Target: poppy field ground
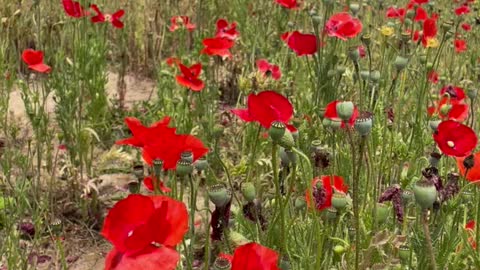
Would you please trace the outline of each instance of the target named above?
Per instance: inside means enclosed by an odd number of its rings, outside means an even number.
[[[480,186],[480,153],[478,149],[480,68],[480,2],[473,0],[360,0],[211,0],[78,1],[68,0],[0,0],[0,270],[34,269],[187,270],[449,269],[480,269]]]

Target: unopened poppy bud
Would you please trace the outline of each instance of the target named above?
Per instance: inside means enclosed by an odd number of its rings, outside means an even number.
[[[334,246],[333,250],[335,254],[339,255],[343,254],[346,250],[344,246],[340,245],[335,245],[337,246]]]
[[[394,65],[398,72],[399,71],[403,70],[407,65],[408,63],[408,58],[406,58],[402,56],[397,56],[394,62]]]
[[[332,196],[332,201],[331,199],[332,206],[336,208],[337,210],[341,210],[345,208],[347,205],[347,201],[346,194],[342,192],[335,192]]]
[[[192,163],[193,161],[193,153],[190,151],[186,151],[181,153],[181,160],[182,160]]]
[[[144,166],[141,164],[135,164],[133,167],[133,173],[135,176],[139,181],[143,180],[144,176]]]
[[[159,159],[155,159],[153,160],[153,164],[154,176],[158,179],[162,178],[161,177],[163,164],[163,161]]]
[[[410,18],[410,19],[414,18],[416,12],[414,11],[416,10],[410,9],[406,12],[406,18]]]
[[[296,198],[294,203],[295,209],[300,210],[304,209],[306,205],[306,202],[304,197],[302,196],[300,196]]]
[[[424,209],[427,209],[432,207],[437,198],[437,190],[434,185],[430,181],[426,180],[421,180],[416,182],[413,188],[414,196],[415,196],[415,200],[420,207]]]
[[[381,203],[377,203],[376,212],[376,221],[379,223],[384,223],[387,219],[390,213],[390,208],[387,204]]]
[[[437,167],[439,162],[441,158],[441,154],[440,154],[436,152],[432,152],[429,157],[429,162],[431,167]]]
[[[342,65],[338,65],[337,67],[336,65],[336,70],[338,75],[341,75],[345,73],[346,69],[346,67]]]
[[[217,270],[230,270],[232,266],[229,260],[225,258],[221,257],[217,257],[215,260],[214,265],[214,269]]]
[[[464,166],[466,170],[468,170],[474,167],[475,166],[475,162],[474,155],[470,155],[464,159],[463,162],[463,166]]]
[[[357,3],[350,3],[349,7],[352,12],[353,15],[356,16],[357,16],[358,13],[360,9],[360,5]]]
[[[313,23],[317,25],[321,23],[322,19],[321,16],[317,15],[314,15],[310,18],[312,18]]]
[[[420,63],[423,64],[425,64],[427,61],[427,56],[426,54],[422,54],[418,56],[420,57],[418,58]]]
[[[272,123],[271,126],[268,131],[269,135],[274,142],[278,142],[284,136],[286,129],[286,127],[284,123],[282,122],[276,121]]]
[[[435,132],[437,131],[438,127],[438,126],[441,122],[441,120],[430,120],[429,123],[430,128]]]
[[[360,77],[363,78],[361,79],[365,81],[369,79],[370,77],[370,72],[367,70],[364,70],[360,71]]]
[[[467,89],[466,93],[469,98],[473,100],[477,97],[478,90],[476,89],[471,88]]]
[[[286,149],[291,149],[295,144],[295,142],[293,136],[291,132],[287,130],[285,130],[285,132],[281,139],[278,142],[278,144]]]
[[[195,160],[194,166],[196,170],[200,172],[201,171],[205,170],[208,166],[208,162],[206,158],[203,157],[201,158],[196,161]]]
[[[212,203],[217,207],[223,207],[229,202],[231,198],[231,194],[230,192],[224,185],[220,184],[215,184],[217,185],[210,186],[208,192],[209,198]]]
[[[178,176],[185,176],[191,174],[193,171],[193,167],[191,162],[184,160],[180,159],[177,163],[176,170],[176,172]]]
[[[255,186],[250,182],[246,183],[243,183],[241,187],[241,191],[244,198],[249,202],[253,202],[253,201],[256,197],[256,193]]]
[[[370,132],[372,128],[373,122],[373,117],[371,113],[367,112],[362,112],[361,116],[356,119],[354,126],[355,130],[362,136],[367,136]]]
[[[354,239],[355,237],[356,230],[354,226],[350,226],[349,228],[348,226],[348,234],[350,239]]]
[[[223,135],[224,131],[224,127],[222,125],[218,124],[213,127],[213,136],[218,139],[219,138]]]
[[[358,48],[358,46],[351,46],[348,51],[348,55],[349,57],[353,62],[357,62],[359,60],[360,56]]]
[[[408,27],[412,25],[412,20],[408,18],[405,18],[404,22],[405,26],[409,26]]]
[[[375,70],[370,73],[370,80],[375,83],[376,83],[380,80],[381,76],[380,71],[376,70]]]
[[[338,115],[343,121],[348,122],[354,112],[354,107],[355,109],[353,102],[349,101],[341,101],[336,104],[336,110],[338,114]]]
[[[399,248],[399,257],[402,263],[405,264],[408,262],[410,255],[410,249],[408,245],[401,245]]]

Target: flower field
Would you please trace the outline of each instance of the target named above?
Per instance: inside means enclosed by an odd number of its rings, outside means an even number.
[[[479,114],[480,60],[480,2],[473,0],[352,1],[348,0],[120,0],[116,1],[56,0],[0,0],[0,270],[34,269],[181,270],[480,269],[480,185]]]

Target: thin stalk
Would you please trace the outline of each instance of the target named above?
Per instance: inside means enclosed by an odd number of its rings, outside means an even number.
[[[436,270],[437,269],[435,257],[433,247],[431,238],[429,230],[428,219],[428,210],[426,209],[424,209],[422,215],[422,223],[425,236],[427,244],[427,248],[431,263],[431,268],[432,270]]]

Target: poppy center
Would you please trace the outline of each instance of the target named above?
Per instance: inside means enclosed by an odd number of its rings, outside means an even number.
[[[112,21],[112,16],[109,14],[105,14],[104,17],[105,17],[105,21]]]
[[[455,145],[453,141],[447,141],[447,145],[451,148],[453,148]]]

